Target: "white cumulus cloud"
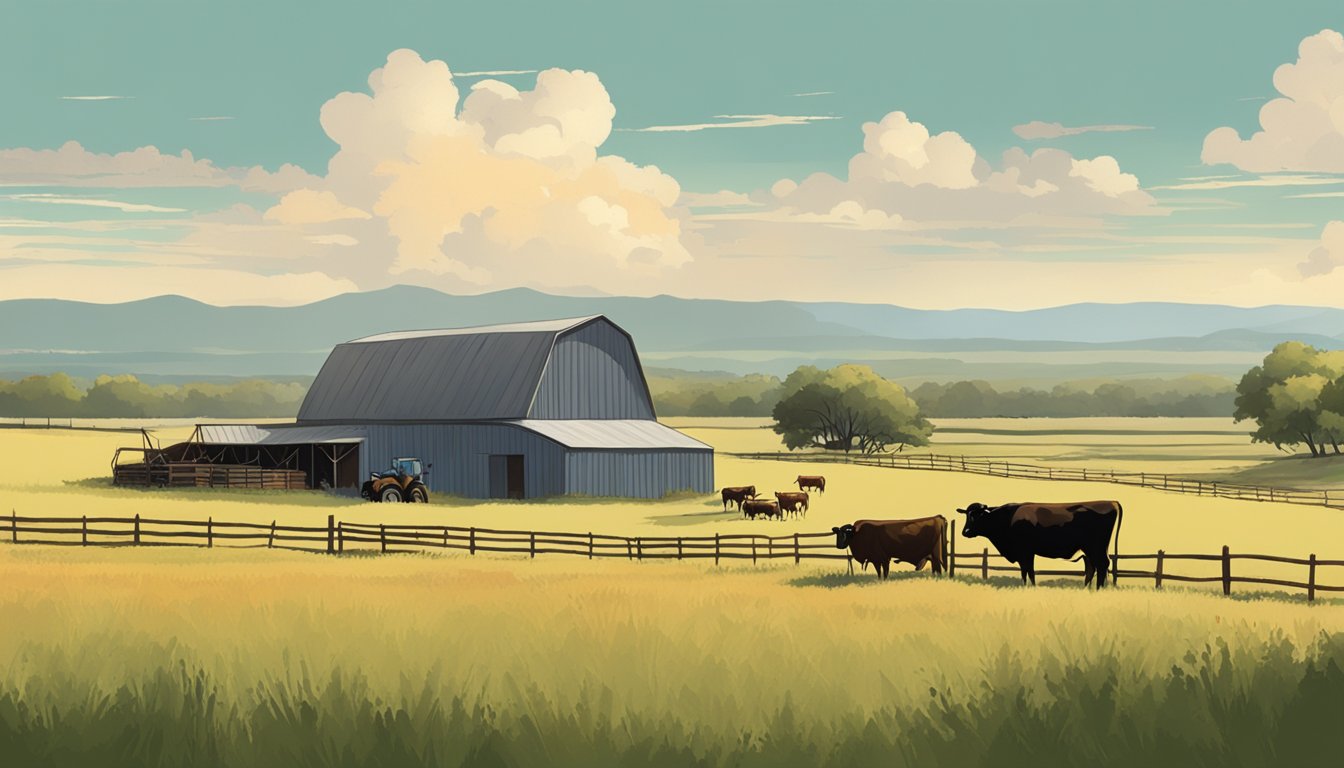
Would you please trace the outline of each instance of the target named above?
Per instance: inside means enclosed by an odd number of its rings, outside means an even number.
[[[496,79],[476,82],[464,99],[444,61],[425,61],[414,51],[398,50],[369,77],[369,93],[343,93],[326,102],[321,111],[322,127],[340,147],[329,163],[323,186],[339,205],[372,213],[397,243],[393,273],[424,273],[448,287],[526,284],[557,287],[576,283],[628,285],[631,279],[655,280],[660,271],[688,262],[691,256],[681,241],[683,211],[674,207],[681,192],[677,181],[654,167],[636,165],[598,150],[611,133],[615,107],[595,73],[551,69],[540,72],[532,89],[524,91]]]
[[[1259,114],[1260,129],[1244,140],[1234,128],[1223,126],[1209,133],[1205,139],[1201,157],[1205,164],[1230,164],[1249,172],[1298,171],[1344,173],[1344,37],[1337,31],[1327,29],[1301,40],[1297,62],[1280,65],[1274,73],[1273,82],[1280,96],[1265,103]]]
[[[956,131],[934,133],[902,112],[892,112],[879,121],[864,124],[863,151],[852,157],[846,180],[818,172],[801,180],[783,179],[755,198],[801,214],[831,216],[838,205],[847,203],[899,219],[903,227],[949,221],[958,227],[1091,220],[1110,215],[1137,215],[1161,212],[1135,176],[1123,171],[1114,157],[1076,158],[1064,150],[1045,148],[1029,153],[1019,148],[1009,149],[995,165],[985,158]]]

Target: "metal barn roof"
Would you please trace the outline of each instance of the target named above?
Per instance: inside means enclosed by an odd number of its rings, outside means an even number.
[[[600,314],[574,318],[518,323],[488,325],[448,329],[418,330],[384,333],[356,339],[348,343],[364,343],[402,340],[427,337],[506,333],[556,333],[574,328],[602,316]]]
[[[583,449],[679,449],[712,450],[709,446],[669,427],[649,420],[515,420],[506,422],[539,434],[570,448]]]
[[[305,398],[298,415],[299,422],[356,423],[391,421],[459,421],[527,418],[558,336],[597,321],[611,323],[602,315],[580,318],[467,328],[391,333],[371,336],[338,345],[328,357]]]
[[[364,430],[357,426],[334,426],[300,427],[288,425],[198,425],[195,441],[200,443],[222,445],[284,445],[357,443],[365,440]]]

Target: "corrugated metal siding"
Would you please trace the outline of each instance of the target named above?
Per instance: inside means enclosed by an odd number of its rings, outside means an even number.
[[[558,336],[542,377],[528,418],[537,419],[654,419],[654,411],[649,393],[641,372],[636,352],[628,337],[606,318],[600,317],[586,325]]]
[[[333,350],[306,396],[299,413],[298,422],[353,422],[399,420],[451,420],[525,418],[555,336],[550,332],[506,333],[439,335],[398,340],[344,343]]]
[[[699,493],[713,493],[714,487],[712,451],[635,450],[623,451],[598,451],[570,450],[565,457],[565,484],[568,493],[595,496],[612,496],[638,498],[660,498],[670,493],[689,490]]]
[[[431,492],[474,498],[489,498],[489,455],[522,454],[525,458],[525,492],[528,499],[559,495],[565,492],[564,448],[528,430],[505,424],[413,424],[409,425],[368,425],[365,447],[360,452],[361,478],[366,478],[371,471],[387,468],[393,458],[414,456],[433,466],[429,478]]]

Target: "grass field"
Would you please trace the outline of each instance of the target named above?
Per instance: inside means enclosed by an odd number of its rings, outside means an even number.
[[[718,569],[688,564],[416,557],[338,558],[277,552],[0,548],[0,611],[8,629],[0,635],[0,754],[15,766],[414,765],[735,765],[1317,765],[1344,746],[1344,609],[1123,590],[1105,596],[1058,588],[986,587],[913,576],[881,585],[805,568]]]
[[[1317,765],[1344,746],[1344,601],[1239,591],[1235,601],[1194,589],[1155,590],[1133,581],[1103,595],[1061,581],[1023,589],[1011,579],[941,581],[903,567],[889,583],[845,573],[843,564],[715,567],[706,563],[598,561],[562,557],[346,556],[213,549],[69,549],[0,545],[0,763],[27,766],[260,765],[713,766],[842,765]],[[437,497],[431,505],[377,505],[321,493],[118,489],[106,486],[110,453],[136,435],[57,430],[0,430],[0,508],[28,515],[98,515],[321,523],[331,513],[342,519],[661,535],[816,531],[857,518],[946,514],[969,501],[1117,497],[1126,505],[1121,551],[1248,551],[1344,558],[1344,511],[1193,497],[1105,484],[1029,481],[950,473],[717,459],[717,482],[783,489],[798,472],[823,471],[831,482],[805,521],[745,521],[708,498],[680,497],[657,502],[582,499],[487,503]],[[1062,430],[1089,440],[1114,427],[978,423],[946,436],[990,452],[1022,441],[1049,450]],[[1155,435],[1102,435],[1096,444],[1116,457],[1162,444],[1174,463],[1204,461],[1176,427],[1164,424]],[[687,420],[682,428],[722,450],[759,450],[772,436],[751,422]],[[1304,580],[1299,567],[1263,566],[1258,574]],[[180,424],[159,434],[166,444],[190,432]],[[961,538],[960,552],[984,546]]]
[[[1206,498],[1100,483],[1047,482],[951,473],[742,460],[720,454],[716,461],[716,482],[721,485],[755,484],[763,493],[787,489],[798,473],[826,474],[829,481],[827,494],[816,497],[807,519],[782,521],[749,521],[723,509],[717,498],[680,496],[657,502],[571,498],[532,502],[483,502],[436,496],[429,506],[367,504],[358,499],[317,493],[188,489],[157,490],[111,488],[106,482],[113,449],[135,438],[121,433],[50,430],[0,430],[0,510],[26,515],[142,516],[304,524],[324,524],[328,513],[353,522],[401,522],[658,536],[825,531],[858,518],[908,517],[937,514],[955,518],[954,509],[972,502],[1117,498],[1126,506],[1120,548],[1130,552],[1179,551],[1216,554],[1224,543],[1236,551],[1344,559],[1344,521],[1344,512],[1324,508]],[[771,435],[752,420],[725,420],[682,424],[688,432],[723,451],[759,449]],[[190,428],[178,426],[158,433],[165,443],[187,437]],[[1264,575],[1302,577],[1292,569],[1267,566]],[[961,540],[958,545],[979,549],[985,542]]]

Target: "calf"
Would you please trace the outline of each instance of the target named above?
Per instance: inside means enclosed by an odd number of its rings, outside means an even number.
[[[743,512],[749,518],[753,519],[758,516],[782,518],[782,513],[778,502],[765,500],[750,499],[743,502]]]

